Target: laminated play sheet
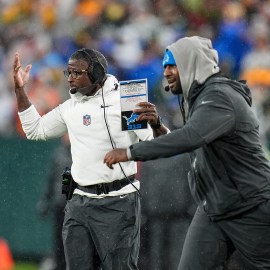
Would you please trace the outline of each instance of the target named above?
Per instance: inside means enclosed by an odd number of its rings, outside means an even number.
[[[137,121],[138,115],[132,111],[135,109],[137,103],[144,102],[148,101],[148,88],[147,79],[140,79],[136,80],[119,81],[120,88],[121,108],[121,114],[122,130],[129,130],[142,129],[147,128],[147,121]]]

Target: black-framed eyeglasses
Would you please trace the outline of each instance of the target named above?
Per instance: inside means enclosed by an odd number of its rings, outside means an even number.
[[[63,72],[65,76],[65,77],[69,78],[70,75],[73,79],[76,79],[84,73],[89,71],[87,69],[85,70],[71,70],[73,71],[68,70],[64,70]]]

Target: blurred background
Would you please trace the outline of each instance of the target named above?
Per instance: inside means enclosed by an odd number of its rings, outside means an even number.
[[[0,270],[21,269],[57,270],[65,269],[62,260],[62,248],[58,238],[64,204],[64,198],[60,190],[62,170],[71,163],[69,155],[69,144],[67,138],[45,142],[26,141],[18,119],[13,88],[12,67],[15,51],[20,53],[22,65],[32,64],[31,80],[27,90],[32,102],[42,115],[69,97],[67,82],[62,72],[66,67],[69,56],[76,50],[83,47],[93,48],[102,52],[109,61],[109,73],[113,74],[120,80],[148,78],[149,101],[155,103],[166,125],[172,129],[179,128],[182,124],[177,98],[164,91],[162,59],[165,47],[182,36],[199,35],[212,39],[214,48],[219,52],[221,70],[227,75],[235,79],[247,79],[253,95],[253,108],[261,123],[260,129],[263,145],[268,156],[270,145],[270,95],[270,51],[269,44],[270,0],[241,0],[237,1],[219,0],[61,0],[0,0],[0,143],[1,155],[0,170],[1,174],[0,187]],[[167,270],[176,269],[181,252],[183,240],[195,206],[187,186],[186,175],[189,165],[188,156],[181,155],[172,158],[142,163],[138,163],[138,175],[142,183],[142,244],[139,264],[141,269]]]

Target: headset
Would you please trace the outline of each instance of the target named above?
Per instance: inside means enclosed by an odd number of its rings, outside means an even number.
[[[87,72],[88,76],[92,83],[97,84],[102,84],[104,78],[106,74],[105,68],[104,67],[100,62],[95,51],[91,49],[87,49],[83,48],[84,49],[80,49],[76,52],[80,52],[83,53],[86,57],[89,63],[88,71]]]

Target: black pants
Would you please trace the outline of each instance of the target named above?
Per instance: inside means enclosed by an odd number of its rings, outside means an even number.
[[[178,270],[214,270],[225,269],[225,265],[232,253],[236,250],[240,257],[244,265],[244,270],[263,270],[270,269],[270,200],[260,205],[254,209],[238,217],[228,220],[224,220],[217,222],[212,222],[202,209],[198,208],[187,233]]]
[[[63,239],[67,268],[69,270],[88,270],[93,269],[112,270],[120,269],[125,270],[137,269],[137,265],[139,249],[140,221],[140,212],[141,208],[138,194],[135,192],[122,196],[108,197],[101,199],[93,199],[85,196],[75,195],[67,204],[65,210],[65,216],[63,228]]]

